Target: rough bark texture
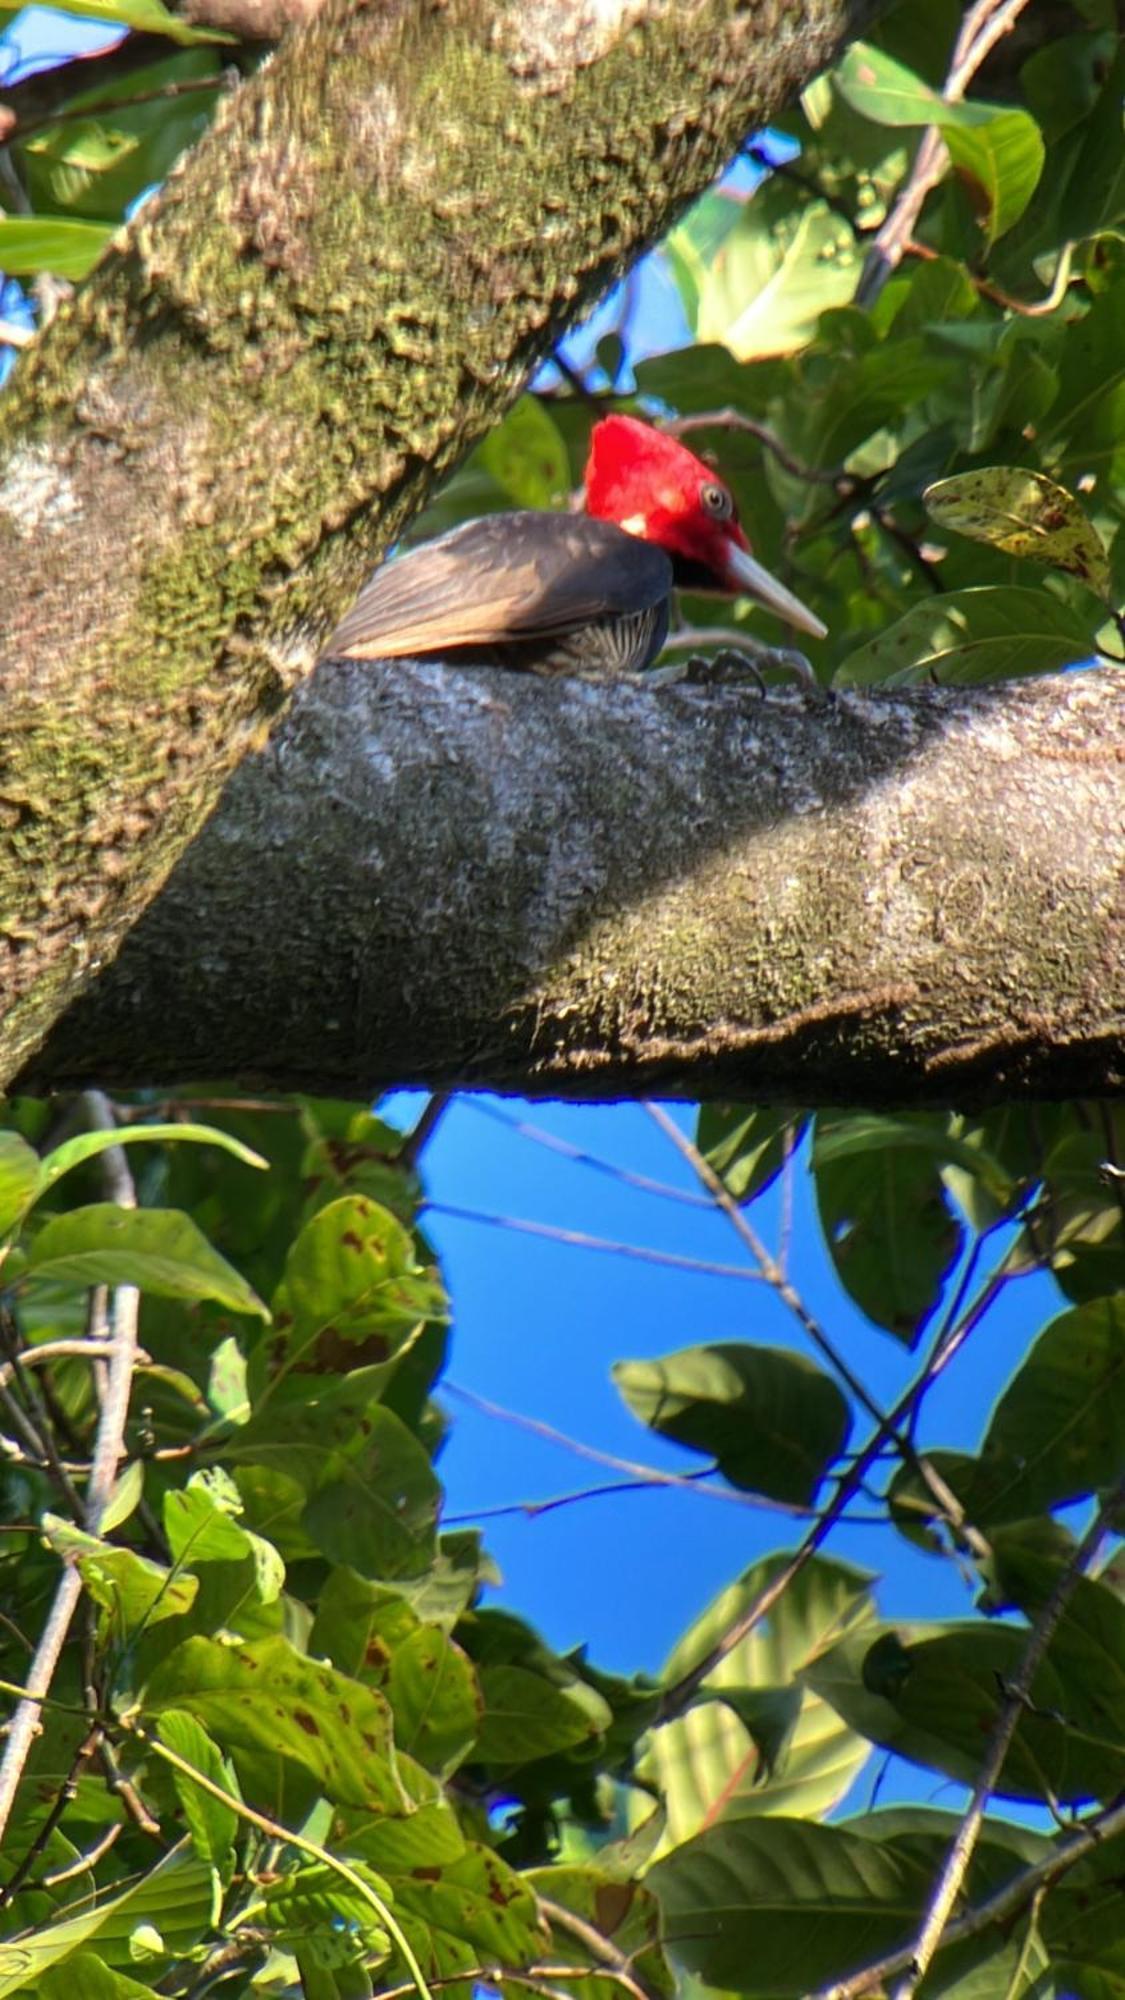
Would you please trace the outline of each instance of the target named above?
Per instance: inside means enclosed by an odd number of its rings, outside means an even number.
[[[979,689],[760,698],[753,690],[587,683],[401,664],[376,668],[326,664],[301,691],[275,743],[242,764],[216,813],[115,961],[57,1027],[27,1080],[40,1087],[97,1078],[140,1086],[223,1075],[282,1089],[304,1085],[357,1097],[390,1083],[465,1084],[564,1096],[673,1091],[795,1101],[938,1102],[1028,1094],[1119,1093],[1125,1075],[1125,674],[1107,670]]]
[[[822,65],[870,10],[866,0],[348,0],[335,0],[219,111],[215,126],[40,344],[29,350],[0,412],[0,573],[4,578],[4,628],[0,641],[0,989],[8,1076],[93,966],[104,963],[215,800],[222,778],[266,725],[374,558],[514,393],[563,325],[682,211],[744,136]]]

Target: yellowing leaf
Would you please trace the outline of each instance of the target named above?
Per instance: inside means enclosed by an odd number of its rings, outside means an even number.
[[[952,476],[927,487],[922,500],[934,521],[970,539],[988,543],[1011,555],[1037,561],[1077,576],[1101,597],[1108,598],[1111,586],[1109,561],[1102,541],[1077,499],[1065,488],[1035,471],[1012,467],[992,467]]]

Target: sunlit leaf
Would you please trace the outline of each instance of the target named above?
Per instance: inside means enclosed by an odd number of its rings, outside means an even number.
[[[647,1877],[660,1902],[674,1958],[719,1989],[738,1993],[799,1996],[836,1981],[842,1968],[859,1966],[910,1936],[927,1898],[928,1871],[887,1842],[877,1843],[856,1837],[844,1828],[775,1818],[729,1820],[706,1829],[658,1863]]]
[[[478,447],[477,460],[505,492],[508,503],[515,507],[546,508],[559,505],[567,499],[570,482],[569,458],[556,424],[538,397],[524,396]]]
[[[50,1188],[63,1174],[112,1148],[148,1144],[193,1143],[218,1147],[246,1165],[261,1169],[269,1164],[260,1155],[221,1128],[187,1122],[180,1123],[123,1125],[112,1130],[100,1130],[81,1133],[59,1145],[44,1157],[41,1164],[40,1192]]]
[[[98,1958],[107,1965],[129,1967],[131,1960],[130,1942],[139,1927],[150,1924],[161,1940],[167,1959],[189,1950],[217,1918],[217,1879],[212,1869],[193,1855],[187,1842],[182,1842],[122,1893],[22,1936],[0,1944],[0,2000],[19,1992],[34,1992],[51,1967],[66,1961],[85,1946],[96,1944]],[[107,2000],[124,2000],[119,1989],[103,1988]],[[69,1988],[78,2000],[78,1987]],[[93,1995],[102,2000],[95,1985]]]
[[[701,341],[722,341],[739,360],[786,354],[808,343],[822,310],[852,299],[861,261],[854,237],[826,203],[814,202],[770,226],[769,196],[764,190],[746,209],[725,243],[700,292],[697,328]]]
[[[887,53],[863,42],[851,45],[835,74],[838,86],[854,108],[877,123],[894,126],[935,126],[941,131],[954,166],[972,187],[988,246],[1020,218],[1039,182],[1045,155],[1042,137],[1034,119],[1025,110],[976,102],[949,102]]]
[[[196,1854],[217,1870],[224,1881],[229,1881],[234,1861],[233,1847],[239,1821],[236,1811],[174,1767],[171,1775]],[[236,1801],[239,1797],[237,1784],[227,1762],[194,1715],[169,1708],[161,1715],[156,1729],[160,1741]]]
[[[696,1143],[714,1172],[721,1178],[725,1187],[740,1203],[752,1200],[768,1187],[786,1160],[796,1150],[805,1124],[800,1115],[784,1109],[751,1107],[717,1102],[700,1106]]]
[[[40,1178],[40,1160],[34,1150],[16,1132],[0,1131],[0,1236],[6,1236],[15,1228],[35,1197]]]
[[[767,1618],[719,1660],[704,1681],[705,1698],[680,1717],[651,1731],[638,1774],[656,1787],[668,1810],[662,1851],[679,1844],[720,1813],[725,1817],[789,1815],[814,1818],[828,1811],[843,1795],[868,1756],[868,1747],[806,1683],[806,1667],[847,1632],[872,1627],[875,1615],[869,1577],[862,1572],[818,1556],[791,1580]],[[704,1661],[784,1565],[784,1555],[772,1555],[755,1564],[713,1601],[680,1641],[662,1671],[664,1687],[671,1688]],[[743,1695],[760,1698],[752,1715],[742,1704]],[[800,1707],[795,1719],[786,1711],[795,1696]]]
[[[1079,502],[1068,491],[1038,472],[1012,467],[991,467],[950,477],[928,487],[922,498],[929,514],[940,525],[1019,557],[1027,558],[1073,574],[1104,598],[1110,591],[1110,570],[1105,548]]]
[[[186,1570],[174,1571],[128,1548],[120,1547],[78,1529],[73,1523],[47,1513],[42,1524],[45,1537],[59,1553],[75,1561],[90,1595],[106,1615],[115,1638],[189,1611],[198,1590],[198,1579]]]
[[[199,1636],[186,1640],[157,1666],[144,1697],[145,1714],[157,1718],[170,1709],[188,1711],[232,1759],[241,1776],[284,1757],[313,1774],[326,1796],[342,1804],[362,1805],[372,1812],[404,1810],[406,1803],[393,1769],[389,1709],[381,1695],[323,1664],[302,1657],[287,1639],[279,1636],[245,1645],[224,1645]]]
[[[190,1217],[178,1211],[158,1208],[128,1210],[111,1203],[97,1203],[51,1217],[34,1238],[28,1251],[29,1276],[63,1279],[79,1284],[135,1285],[158,1294],[190,1300],[214,1299],[236,1313],[268,1317],[267,1308],[237,1271],[212,1248]]]
[[[0,217],[0,268],[11,276],[34,276],[46,271],[59,278],[74,280],[83,279],[98,261],[114,233],[115,225],[42,216]]]

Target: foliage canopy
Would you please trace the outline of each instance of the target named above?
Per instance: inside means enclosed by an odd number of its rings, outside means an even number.
[[[892,1118],[713,1106],[699,1116],[697,1169],[801,1324],[802,1353],[743,1343],[689,1347],[615,1372],[633,1415],[736,1488],[810,1516],[805,1539],[750,1567],[695,1621],[658,1677],[611,1677],[481,1598],[495,1574],[479,1533],[441,1529],[442,1380],[450,1307],[419,1221],[417,1149],[365,1108],[313,1100],[237,1105],[117,1105],[115,1125],[59,1139],[42,1104],[14,1100],[1,1136],[4,1678],[15,1705],[67,1563],[84,1585],[83,1610],[52,1674],[3,1845],[0,1995],[288,1994],[331,2000],[460,1982],[593,2000],[689,1992],[783,1997],[832,1988],[888,1953],[905,1978],[960,1816],[920,1805],[827,1818],[878,1749],[993,1795],[925,1987],[975,1996],[1125,1993],[1125,1928],[1116,1914],[1125,1831],[1125,1607],[1115,1550],[1125,1459],[1125,1221],[1120,1117],[1094,1105]],[[674,230],[665,251],[694,340],[633,364],[624,331],[603,340],[587,385],[598,406],[625,399],[719,453],[756,549],[831,625],[813,664],[840,684],[991,678],[1120,653],[1125,455],[1123,49],[1108,0],[1083,0],[1072,25],[989,91],[987,67],[967,101],[943,88],[960,9],[901,7],[783,122],[796,151],[749,200],[716,189]],[[183,44],[104,105],[80,95],[14,152],[33,213],[0,221],[0,265],[78,275],[128,202],[159,177],[210,107],[222,57],[154,1],[94,8]],[[896,1409],[879,1412],[754,1232],[753,1203],[804,1148],[840,1290],[920,1362]],[[579,476],[591,399],[558,390],[525,399],[450,483],[418,534],[494,506],[561,504]],[[985,1331],[998,1296],[1031,1272],[1049,1272],[1061,1296],[968,1452],[916,1449],[915,1425],[930,1388]],[[897,1630],[880,1619],[876,1583],[819,1546],[861,1493],[897,1534],[976,1578],[978,1616]],[[142,1296],[124,1458],[104,1494],[90,1478],[136,1302]],[[932,195],[881,266],[871,248],[897,218],[928,127],[940,131]],[[733,614],[692,606],[690,645]],[[1042,1808],[1034,1829],[1005,1817],[1004,1800]]]

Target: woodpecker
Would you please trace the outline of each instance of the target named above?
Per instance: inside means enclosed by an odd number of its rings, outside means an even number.
[[[826,626],[753,557],[730,492],[711,469],[679,442],[632,417],[611,414],[594,426],[585,474],[585,514],[507,511],[468,521],[376,570],[324,649],[329,656],[361,659],[436,658],[542,674],[589,673],[610,677],[639,672],[653,661],[667,637],[671,593],[676,587],[750,597],[780,619],[818,638],[826,635]]]

